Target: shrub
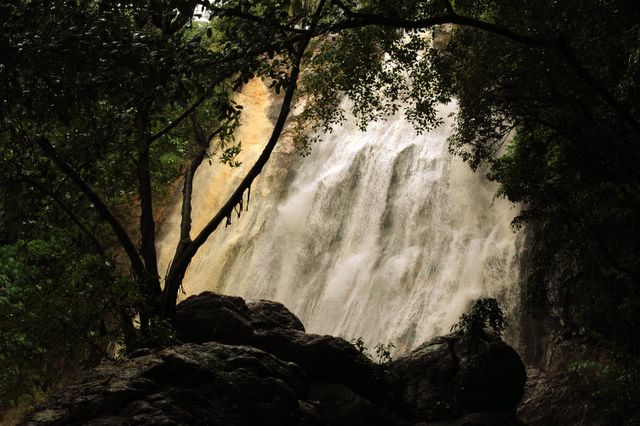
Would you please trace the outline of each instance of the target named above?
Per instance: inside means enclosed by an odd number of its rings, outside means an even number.
[[[501,338],[506,325],[504,314],[499,306],[495,298],[483,298],[476,301],[470,309],[460,317],[459,321],[452,327],[452,331],[459,333],[466,336],[477,337],[488,331]]]

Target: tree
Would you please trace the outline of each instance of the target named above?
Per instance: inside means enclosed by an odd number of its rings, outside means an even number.
[[[638,138],[638,9],[632,2],[565,2],[551,5],[541,1],[498,3],[481,12],[496,22],[516,22],[533,33],[543,35],[552,34],[565,45],[559,50],[531,50],[479,32],[460,31],[441,58],[441,63],[447,68],[460,105],[457,131],[451,147],[477,168],[486,162],[490,178],[501,184],[500,194],[524,206],[516,225],[526,224],[533,230],[535,242],[525,305],[539,314],[556,316],[560,321],[565,335],[579,335],[626,352],[637,353],[639,348],[632,336],[640,323],[637,292],[640,273],[638,259],[640,235],[640,185],[637,163],[640,158]],[[514,137],[505,145],[505,136],[509,133]]]
[[[301,58],[315,25],[311,17],[309,31],[286,27],[278,22],[292,19],[288,1],[272,8],[257,1],[251,6],[261,14],[258,24],[249,20],[233,24],[237,17],[219,18],[211,25],[199,25],[191,20],[195,4],[188,2],[163,4],[58,1],[53,3],[34,1],[2,6],[10,18],[3,23],[2,137],[3,187],[8,195],[36,190],[53,201],[85,235],[97,253],[109,257],[115,244],[125,253],[141,297],[138,308],[143,331],[154,317],[173,319],[178,289],[192,256],[221,221],[229,217],[269,156],[264,154],[233,197],[200,234],[191,240],[191,195],[195,171],[208,155],[208,143],[214,136],[221,139],[223,161],[232,162],[237,146],[231,145],[233,130],[237,126],[240,107],[234,105],[230,95],[256,74],[270,78],[276,88],[286,88],[282,111],[269,146],[274,147],[291,105]],[[182,161],[166,164],[169,158],[191,158],[184,180],[181,237],[169,272],[162,286],[156,261],[153,209],[154,186],[174,177]],[[139,200],[139,246],[134,243],[136,236],[127,226],[122,204],[130,202],[134,193]],[[14,221],[24,219],[16,216],[6,221],[6,242],[16,241],[22,232],[13,230]],[[111,235],[93,231],[86,222],[94,222],[90,210],[108,227]],[[42,214],[34,214],[29,226],[37,232],[45,228]],[[26,212],[37,208],[34,197],[24,196]],[[294,19],[301,25],[307,17]]]

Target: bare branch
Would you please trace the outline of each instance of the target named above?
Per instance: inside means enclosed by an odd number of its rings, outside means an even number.
[[[176,250],[177,254],[182,248],[180,245],[191,243],[190,233],[192,224],[192,220],[191,216],[192,212],[192,203],[193,181],[195,173],[205,158],[206,152],[206,148],[201,148],[192,160],[185,176],[183,186],[183,195],[181,215],[180,236],[179,245]]]
[[[374,14],[354,12],[349,11],[350,20],[343,21],[326,28],[323,32],[333,32],[346,29],[360,28],[373,25],[397,28],[410,29],[423,29],[443,24],[453,24],[472,27],[502,36],[522,44],[532,47],[542,47],[559,48],[557,39],[544,39],[521,34],[504,27],[491,23],[451,13],[444,14],[416,20],[412,20],[400,17],[392,17]]]
[[[178,247],[176,249],[176,254],[180,252],[185,244],[191,243],[190,233],[192,224],[192,203],[193,181],[197,170],[205,158],[209,139],[205,139],[203,131],[197,120],[195,110],[191,116],[192,123],[197,140],[197,144],[200,148],[192,160],[186,173],[183,185],[183,195],[181,215],[180,236]],[[219,129],[222,129],[222,125]]]

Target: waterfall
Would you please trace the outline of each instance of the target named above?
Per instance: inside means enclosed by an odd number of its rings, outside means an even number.
[[[252,191],[251,209],[227,228],[219,229],[193,260],[184,283],[186,295],[211,290],[251,299],[264,298],[280,301],[301,318],[308,332],[339,335],[349,339],[362,337],[370,347],[378,343],[393,343],[401,351],[412,348],[435,335],[446,333],[473,299],[490,296],[498,298],[509,313],[514,313],[519,295],[519,253],[523,238],[512,230],[509,223],[517,211],[509,202],[495,198],[496,187],[448,152],[447,139],[452,130],[451,113],[457,109],[454,103],[439,107],[444,124],[420,137],[401,115],[370,124],[365,133],[359,130],[352,119],[322,137],[309,156],[302,159],[284,140]],[[253,83],[246,98],[245,121],[252,131],[237,136],[247,148],[244,160],[248,168],[259,153],[259,148],[268,138],[274,101],[260,83]],[[196,175],[196,231],[216,209],[218,198],[225,195],[221,182],[239,181],[244,173],[213,164]],[[177,204],[158,245],[165,268],[177,238],[179,213]]]

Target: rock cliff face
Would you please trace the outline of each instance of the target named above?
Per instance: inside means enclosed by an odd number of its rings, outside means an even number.
[[[348,342],[337,337],[306,334],[300,321],[281,304],[268,301],[247,303],[241,298],[202,293],[186,300],[177,307],[177,333],[183,344],[160,350],[138,351],[134,357],[118,362],[105,362],[81,382],[64,390],[39,407],[22,422],[26,425],[264,425],[490,425],[503,426],[523,424],[516,417],[516,407],[522,396],[526,379],[524,365],[515,351],[498,339],[487,336],[470,341],[457,335],[436,338],[403,357],[385,364],[376,364]]]

